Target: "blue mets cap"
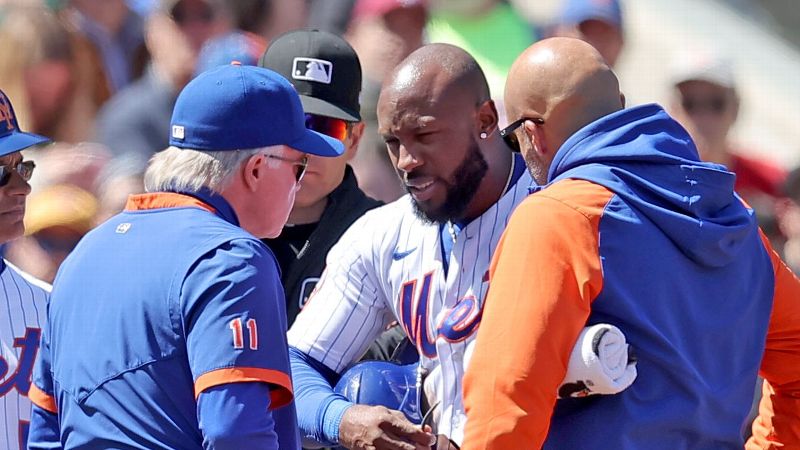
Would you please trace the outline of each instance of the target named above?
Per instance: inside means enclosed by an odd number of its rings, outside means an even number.
[[[621,6],[619,0],[567,0],[564,4],[561,16],[561,23],[570,24],[578,24],[585,21],[594,19],[609,23],[621,29],[623,24]]]
[[[267,69],[234,63],[204,72],[191,81],[178,96],[171,119],[170,145],[180,148],[213,151],[242,150],[259,148],[274,145],[285,145],[305,153],[329,157],[341,155],[344,151],[343,144],[338,140],[305,128],[305,115],[298,95],[290,83],[279,74]]]
[[[32,146],[52,142],[47,138],[36,134],[24,132],[20,130],[12,104],[6,95],[0,90],[0,157],[16,152],[20,151]]]

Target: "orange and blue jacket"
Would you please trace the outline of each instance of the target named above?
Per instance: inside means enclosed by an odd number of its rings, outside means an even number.
[[[491,284],[476,344],[465,381],[465,402],[468,418],[463,449],[625,449],[740,448],[758,374],[766,379],[761,410],[747,448],[800,448],[800,284],[761,235],[752,212],[733,191],[735,176],[723,167],[699,161],[695,147],[685,130],[655,104],[615,112],[582,128],[559,149],[548,172],[548,181],[515,210],[491,265]],[[571,350],[583,326],[599,323],[613,323],[625,333],[638,358],[638,378],[631,387],[618,395],[556,400],[557,388],[565,375]]]

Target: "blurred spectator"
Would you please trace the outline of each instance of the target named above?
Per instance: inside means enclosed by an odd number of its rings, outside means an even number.
[[[222,36],[211,39],[205,44],[200,53],[195,72],[195,76],[210,69],[236,61],[245,65],[256,65],[260,56],[261,56],[266,48],[266,41],[258,35],[237,31],[233,31]]]
[[[143,19],[129,8],[124,0],[69,0],[64,15],[87,43],[92,52],[97,65],[97,71],[102,78],[103,83],[98,83],[98,90],[94,97],[98,108],[113,95],[142,74],[148,57],[144,42]]]
[[[25,218],[25,236],[10,243],[7,248],[6,258],[33,276],[52,284],[59,266],[83,236],[93,227],[97,204],[94,196],[88,192],[75,186],[64,184],[50,186],[32,194],[28,199]]]
[[[502,101],[506,75],[511,65],[520,53],[538,39],[536,29],[524,20],[512,6],[502,0],[478,0],[462,1],[434,0],[431,5],[431,16],[427,26],[428,40],[432,42],[441,42],[448,43],[461,47],[473,55],[483,70],[489,83],[492,98],[497,102]],[[498,111],[503,111],[503,107],[498,107]]]
[[[361,61],[364,75],[368,82],[380,85],[387,74],[401,61],[413,51],[423,44],[423,33],[427,16],[427,0],[356,0],[353,15],[346,37],[356,51]]]
[[[343,35],[346,31],[351,18],[355,0],[310,0],[309,5],[309,14],[307,26],[312,29],[317,29],[331,32],[338,35]]]
[[[267,34],[264,36],[268,42],[272,41],[276,37],[289,31],[305,27],[308,19],[309,10],[308,9],[307,0],[272,0],[272,4],[270,12],[270,18],[267,27]],[[332,0],[323,0],[327,2]]]
[[[91,133],[95,108],[88,93],[92,81],[83,69],[86,65],[86,55],[54,13],[43,6],[24,6],[8,4],[0,7],[0,84],[10,97],[14,98],[18,119],[22,127],[36,133],[51,136],[54,140],[74,142],[85,140]]]
[[[565,0],[559,21],[551,34],[557,36],[576,37],[589,43],[596,48],[610,66],[615,66],[622,51],[624,43],[623,34],[623,21],[620,0]]]
[[[386,75],[391,72],[400,61],[422,45],[424,28],[427,16],[427,0],[357,0],[354,7],[353,16],[346,37],[357,53],[361,63],[363,75],[363,85],[361,102],[362,118],[366,125],[365,133],[356,156],[351,162],[361,189],[369,196],[385,202],[390,202],[402,196],[405,192],[389,159],[385,145],[377,133],[376,105],[381,84]]]
[[[137,155],[129,155],[112,159],[98,176],[96,186],[98,206],[94,222],[97,226],[123,210],[129,195],[144,192],[143,177],[143,169],[148,161],[137,160]]]
[[[266,49],[267,43],[265,37],[269,34],[267,28],[270,21],[273,0],[226,0],[225,6],[234,30],[224,35],[209,40],[203,47],[198,58],[195,74],[201,73],[209,69],[236,61],[246,65],[256,65],[260,57]]]
[[[110,153],[105,147],[99,144],[86,142],[87,143],[70,144],[61,142],[39,149],[29,150],[28,154],[37,166],[37,175],[30,183],[34,192],[38,191],[51,185],[62,184],[70,184],[90,192],[94,192],[99,175],[104,169],[110,158]]]
[[[695,51],[678,56],[673,62],[671,70],[671,83],[672,87],[671,112],[689,131],[697,146],[701,159],[725,165],[736,174],[735,190],[756,210],[762,228],[774,242],[776,249],[780,249],[780,236],[776,207],[784,199],[783,186],[787,173],[781,168],[768,161],[750,156],[752,152],[733,143],[729,136],[738,116],[740,101],[737,91],[731,60],[717,53],[708,51]]]
[[[224,6],[232,22],[232,27],[243,32],[258,36],[264,41],[270,33],[269,27],[272,23],[271,18],[274,14],[272,12],[281,9],[275,7],[276,0],[224,0]]]
[[[152,13],[146,22],[145,31],[146,45],[153,59],[144,76],[116,95],[104,106],[98,117],[98,140],[109,148],[114,155],[135,154],[139,161],[146,162],[152,154],[165,148],[168,143],[171,112],[178,93],[190,79],[195,70],[198,52],[207,40],[228,30],[229,22],[219,3],[212,0],[161,0],[159,11]]]

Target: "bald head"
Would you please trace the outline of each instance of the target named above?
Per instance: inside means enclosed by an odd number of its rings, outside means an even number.
[[[510,121],[522,117],[544,118],[546,124],[544,128],[549,135],[550,143],[556,149],[571,135],[584,126],[601,117],[621,109],[623,104],[617,78],[594,47],[581,40],[572,38],[552,38],[538,42],[527,49],[517,58],[509,72],[505,90],[505,103]]]
[[[461,48],[447,44],[430,44],[422,47],[413,52],[397,66],[384,83],[381,94],[387,93],[404,95],[424,93],[429,99],[431,95],[440,95],[442,91],[454,88],[467,93],[473,98],[475,105],[487,100],[490,96],[488,84],[481,68],[472,56]]]

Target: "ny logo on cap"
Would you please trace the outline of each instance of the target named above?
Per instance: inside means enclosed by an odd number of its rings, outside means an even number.
[[[332,76],[333,64],[328,61],[312,58],[300,57],[296,57],[293,61],[292,78],[299,80],[312,81],[326,84],[330,84]]]
[[[8,132],[16,128],[14,125],[14,116],[10,105],[7,99],[4,95],[0,93],[0,121],[5,121]]]

